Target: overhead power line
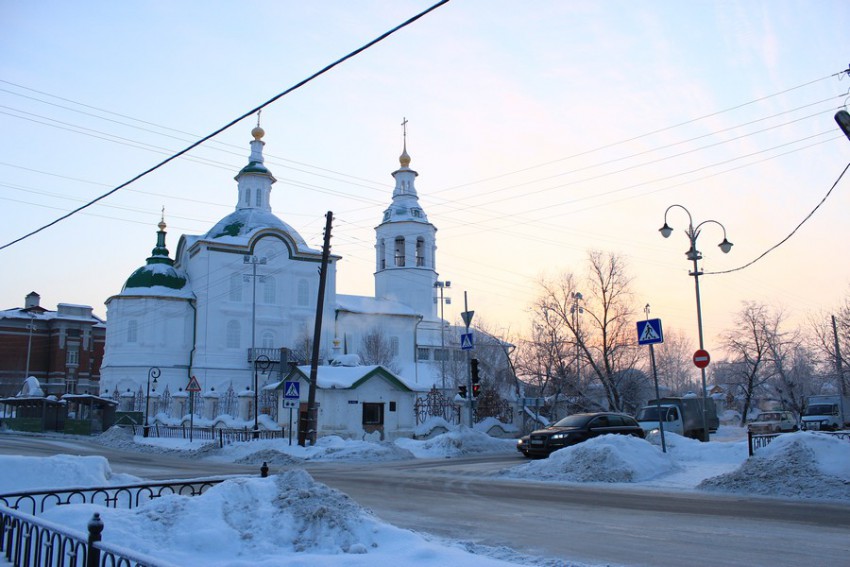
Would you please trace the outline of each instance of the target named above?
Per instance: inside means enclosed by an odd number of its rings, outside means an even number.
[[[850,163],[848,163],[836,180],[821,200],[807,216],[784,238],[779,242],[768,249],[756,258],[746,264],[736,268],[722,271],[708,272],[704,272],[704,275],[714,275],[725,274],[740,271],[754,264],[763,258],[768,254],[786,242],[808,221],[827,199],[850,167]]]
[[[51,227],[83,210],[151,173],[206,142],[243,120],[310,82],[334,68],[377,44],[396,32],[406,27],[429,13],[446,4],[450,0],[442,0],[430,7],[332,63],[261,104],[193,143],[150,168],[96,198],[39,228],[0,247],[0,251],[5,249]]]

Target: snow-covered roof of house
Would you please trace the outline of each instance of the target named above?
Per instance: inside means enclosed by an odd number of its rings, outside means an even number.
[[[9,319],[33,319],[45,321],[58,319],[63,320],[73,320],[89,322],[93,322],[96,324],[105,324],[105,321],[93,314],[85,316],[60,313],[61,312],[39,309],[13,308],[0,311],[0,319],[4,318]],[[90,309],[90,306],[79,306]]]
[[[404,304],[394,301],[377,299],[373,297],[360,296],[337,294],[336,296],[338,309],[344,311],[355,313],[409,316],[418,316],[415,310]]]
[[[368,365],[366,366],[319,366],[317,370],[317,387],[323,389],[349,389],[356,388],[375,376],[381,376],[403,389],[412,391],[421,389],[396,375],[381,365]],[[296,366],[290,374],[296,373],[305,379],[309,379],[311,366]],[[282,388],[285,380],[279,383],[277,387]]]

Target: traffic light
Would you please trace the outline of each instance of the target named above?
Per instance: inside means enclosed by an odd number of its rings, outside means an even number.
[[[467,386],[465,385],[461,385],[459,386],[458,387],[458,395],[462,398],[467,398]]]
[[[473,398],[477,398],[480,393],[480,389],[479,362],[477,358],[473,358],[470,360],[471,368],[472,396]]]
[[[839,110],[835,115],[835,120],[842,131],[850,140],[850,113],[844,110]]]

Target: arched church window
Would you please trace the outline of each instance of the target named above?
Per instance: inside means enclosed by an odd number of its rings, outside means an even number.
[[[397,357],[399,353],[399,337],[393,335],[390,339],[390,352],[393,357]]]
[[[275,348],[275,334],[271,331],[267,330],[263,332],[261,339],[262,348],[267,349],[271,349]]]
[[[230,278],[229,301],[242,301],[242,295],[243,279],[241,274],[237,273],[233,273]]]
[[[308,306],[309,300],[309,289],[307,281],[303,279],[298,281],[297,288],[297,302],[298,306]]]
[[[241,338],[241,326],[238,320],[231,320],[227,322],[226,331],[226,348],[240,348]]]
[[[274,277],[270,276],[265,276],[260,279],[263,285],[263,302],[267,304],[276,304],[276,282]]]
[[[386,247],[385,240],[381,239],[379,247],[379,269],[386,269]]]
[[[400,267],[405,267],[405,241],[404,237],[397,237],[395,240],[394,254],[394,258],[395,266]]]
[[[127,333],[127,343],[134,343],[138,342],[138,322],[135,320],[131,320],[128,322]]]
[[[246,188],[245,204],[248,206],[250,206],[251,198],[251,190],[250,188]]]
[[[262,204],[262,192],[258,190],[256,192],[256,206],[261,208]]]
[[[416,266],[421,267],[425,265],[425,258],[424,254],[425,250],[425,245],[424,238],[418,237],[416,243]]]

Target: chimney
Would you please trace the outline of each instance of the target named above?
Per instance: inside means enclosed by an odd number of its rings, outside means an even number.
[[[40,307],[39,302],[40,304],[40,295],[33,291],[28,294],[25,299],[25,309],[29,309],[36,308]]]

